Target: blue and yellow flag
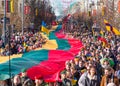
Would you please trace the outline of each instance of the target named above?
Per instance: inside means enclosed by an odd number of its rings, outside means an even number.
[[[41,31],[47,34],[48,36],[50,31],[46,28],[46,24],[43,20],[42,23]]]
[[[42,26],[41,31],[47,34],[48,36],[50,31],[46,28],[47,27]]]

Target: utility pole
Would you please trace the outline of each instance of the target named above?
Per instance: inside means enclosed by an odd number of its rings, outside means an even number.
[[[24,0],[23,0],[22,5],[22,36],[24,33]]]
[[[113,20],[113,25],[115,25],[115,21],[114,23],[115,18],[114,20],[115,14],[115,8],[114,3],[115,5],[114,0],[113,1],[112,3],[113,7],[113,17],[112,22]]]
[[[6,0],[4,0],[4,15],[3,28],[3,34],[2,32],[3,36],[2,34],[3,37],[3,41],[5,45],[6,43]]]

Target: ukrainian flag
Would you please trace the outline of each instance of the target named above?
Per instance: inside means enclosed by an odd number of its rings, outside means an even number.
[[[48,36],[50,32],[46,27],[46,24],[43,20],[42,23],[41,31],[47,34]]]

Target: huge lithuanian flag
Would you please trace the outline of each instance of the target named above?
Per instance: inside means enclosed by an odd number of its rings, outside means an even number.
[[[50,32],[48,39],[49,39],[45,45],[44,44],[42,49],[39,49],[35,50],[22,54],[24,55],[17,55],[11,56],[11,72],[12,76],[13,76],[20,73],[21,71],[21,69],[25,68],[29,69],[27,70],[28,76],[32,79],[34,79],[35,76],[42,75],[45,81],[50,82],[55,82],[53,81],[59,80],[59,75],[60,71],[62,71],[65,67],[65,61],[68,60],[73,59],[74,57],[80,50],[83,46],[82,42],[73,38],[66,38],[66,37],[60,30],[62,27],[62,25],[58,25],[55,31]],[[8,57],[0,57],[0,80],[4,80],[9,78],[9,61]]]

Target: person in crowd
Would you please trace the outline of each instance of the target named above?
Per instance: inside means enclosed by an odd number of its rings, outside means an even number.
[[[3,47],[3,42],[1,38],[0,41],[0,49],[3,48],[3,49],[3,51],[1,51],[1,55],[6,56],[10,55],[23,53],[28,52],[37,48],[41,48],[43,44],[44,45],[47,41],[47,39],[43,37],[42,36],[41,34],[37,32],[34,34],[31,32],[27,32],[29,33],[25,32],[22,36],[20,32],[17,33],[11,34],[10,41],[10,47],[7,42],[6,46],[5,44],[5,48],[4,49]]]
[[[81,60],[79,60],[78,68],[76,64],[76,67],[77,71],[80,71],[85,69],[84,65],[85,63]]]
[[[79,85],[79,86],[83,85],[81,86],[100,86],[100,76],[97,75],[97,72],[95,67],[93,65],[90,69],[90,72],[86,75],[88,76],[84,77],[84,79],[82,81],[81,85]]]
[[[72,86],[72,84],[70,80],[68,79],[67,79],[66,75],[66,71],[65,70],[61,72],[61,77],[62,85],[60,86]]]
[[[27,75],[27,69],[25,68],[24,67],[21,71],[21,75],[20,79],[21,77],[21,82],[22,86],[34,86],[33,82]]]
[[[20,75],[15,75],[12,82],[12,86],[22,86]]]
[[[75,67],[74,67],[70,69],[71,74],[71,78],[72,86],[78,86],[78,82],[80,75],[80,74]]]
[[[120,70],[120,54],[117,55],[117,60],[116,71]]]
[[[40,76],[35,76],[35,86],[48,86],[48,84],[44,82],[42,75],[38,75]]]
[[[102,76],[102,80],[101,81],[100,86],[106,86],[110,84],[111,83],[115,85],[115,86],[119,86],[119,82],[118,78],[114,76],[114,72],[112,68],[110,67],[106,68],[105,68],[104,72],[104,76]]]
[[[103,31],[104,33],[102,37],[104,37],[107,41],[107,43],[105,44],[100,40],[97,39],[100,37],[100,32],[98,29],[94,31],[94,35],[92,32],[90,28],[82,28],[80,24],[73,24],[71,28],[69,25],[71,24],[64,24],[64,28],[65,27],[63,30],[66,35],[67,38],[74,38],[78,40],[79,39],[81,40],[84,46],[82,50],[79,51],[78,55],[73,56],[76,58],[69,60],[68,59],[65,63],[65,67],[64,71],[67,71],[61,73],[61,77],[60,77],[62,82],[56,82],[56,86],[73,86],[71,85],[78,86],[119,86],[120,78],[120,40],[119,36],[111,36],[111,34],[112,33]],[[42,35],[37,32],[36,33],[30,32],[25,32],[22,36],[21,32],[18,32],[11,35],[11,47],[9,52],[9,47],[7,43],[4,48],[3,46],[2,48],[4,49],[1,51],[1,55],[6,56],[11,54],[12,55],[18,53],[16,54],[24,53],[28,52],[37,48],[41,48],[47,41],[47,39],[43,37],[42,36]],[[20,77],[21,84],[26,83],[27,79],[31,81],[27,76],[26,72],[22,72],[22,77]],[[36,86],[42,86],[40,85],[41,81],[42,83],[44,82],[43,78],[39,78],[41,77],[37,78],[36,77],[35,82]],[[18,84],[19,82],[19,80],[17,81],[18,76],[16,76],[14,80],[14,84]],[[3,43],[2,40],[0,40],[0,47]],[[113,69],[109,68],[112,67]],[[104,60],[104,61],[101,60],[105,59]],[[75,84],[72,83],[76,82],[75,83]],[[113,70],[114,68],[114,72]]]
[[[85,80],[85,76],[86,78],[87,76],[90,72],[90,67],[91,67],[87,62],[85,66],[87,70],[87,71],[83,73],[80,77],[78,81],[78,85],[81,86],[82,86],[83,80]]]
[[[70,71],[70,69],[71,65],[69,61],[67,61],[65,65],[65,69],[66,71]]]
[[[5,86],[10,86],[8,85],[7,84],[6,80],[0,80],[0,86]]]

